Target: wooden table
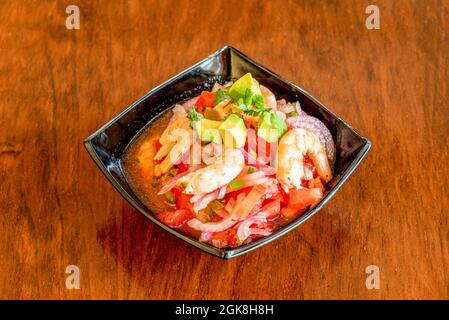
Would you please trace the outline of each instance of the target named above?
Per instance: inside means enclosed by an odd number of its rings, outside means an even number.
[[[78,1],[6,1],[0,7],[0,227],[0,298],[111,299],[302,299],[449,298],[448,148],[449,144],[448,57],[449,1],[376,1],[380,11],[381,30],[368,30],[365,26],[367,1],[107,1]],[[269,245],[236,259],[225,261],[201,252],[155,226],[125,202],[98,170],[82,145],[83,139],[150,89],[226,44],[232,45],[313,94],[372,141],[374,146],[365,160],[348,182],[319,213],[296,230]],[[65,28],[66,6],[74,2],[80,9],[80,31]],[[80,290],[68,290],[65,285],[67,265],[77,265],[80,271]],[[377,265],[380,270],[380,289],[368,290],[365,286],[367,265]]]

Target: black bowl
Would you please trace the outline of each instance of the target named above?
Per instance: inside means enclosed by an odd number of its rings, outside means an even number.
[[[346,181],[370,149],[371,142],[359,134],[349,125],[303,89],[291,83],[260,65],[234,48],[227,46],[153,89],[87,138],[84,142],[86,148],[93,159],[108,179],[123,197],[133,206],[154,223],[172,234],[202,250],[222,258],[232,258],[248,252],[268,243],[292,230],[301,224],[321,209]],[[121,158],[130,141],[153,119],[176,103],[197,95],[204,89],[210,89],[216,81],[221,83],[238,78],[250,71],[256,79],[275,93],[277,99],[284,98],[288,101],[299,101],[302,107],[307,113],[316,117],[323,121],[330,130],[336,144],[336,160],[334,170],[334,177],[328,185],[328,192],[318,205],[271,235],[235,248],[224,248],[220,249],[199,241],[163,224],[155,216],[139,199],[133,191],[127,181],[121,166]]]

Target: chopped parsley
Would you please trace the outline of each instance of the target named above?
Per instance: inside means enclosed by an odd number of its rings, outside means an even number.
[[[265,107],[265,105],[264,100],[262,96],[257,94],[253,94],[251,90],[247,88],[243,97],[238,99],[238,105],[235,107],[243,111],[246,115],[253,116],[258,116],[263,113],[265,112],[269,112],[271,109]]]
[[[218,105],[220,103],[224,100],[228,98],[229,98],[229,96],[226,91],[221,90],[223,89],[218,89],[215,93],[215,98],[214,105]]]
[[[204,118],[204,116],[200,113],[195,110],[195,108],[190,108],[187,113],[187,117],[192,121],[198,121]]]
[[[193,128],[193,123],[200,120],[204,118],[204,116],[200,113],[195,110],[195,108],[188,109],[187,116],[190,121],[190,127]]]

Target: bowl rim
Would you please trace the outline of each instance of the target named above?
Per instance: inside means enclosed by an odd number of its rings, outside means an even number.
[[[227,45],[180,72],[174,76],[153,88],[103,125],[94,132],[84,139],[83,143],[87,151],[106,178],[127,202],[159,227],[192,245],[210,254],[224,259],[228,259],[236,257],[254,250],[277,239],[293,230],[313,216],[329,201],[348,179],[364,158],[372,146],[372,142],[358,132],[349,124],[308,92],[302,88],[292,83],[288,80],[263,66],[232,46]],[[294,88],[307,98],[330,114],[334,118],[339,121],[361,140],[363,144],[355,157],[340,177],[340,179],[327,193],[316,206],[270,235],[263,237],[244,245],[233,248],[218,248],[203,242],[194,239],[166,225],[156,218],[154,214],[126,191],[110,172],[106,169],[98,155],[95,151],[92,140],[108,128],[119,120],[126,114],[154,93],[185,75],[199,67],[203,63],[218,56],[222,53],[227,50],[239,56],[249,63],[252,64],[272,76]]]

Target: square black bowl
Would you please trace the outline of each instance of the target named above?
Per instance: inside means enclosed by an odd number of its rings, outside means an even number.
[[[346,181],[367,153],[371,145],[370,141],[359,134],[349,125],[303,89],[291,83],[260,65],[234,48],[227,46],[153,89],[87,138],[84,142],[85,146],[92,158],[108,179],[123,197],[133,206],[154,223],[160,227],[202,250],[222,258],[232,258],[253,250],[276,239],[297,227],[321,209]],[[328,185],[328,192],[318,205],[271,235],[239,247],[220,249],[199,241],[163,224],[156,217],[139,199],[133,191],[128,183],[121,166],[121,158],[130,141],[152,120],[178,102],[184,101],[199,94],[203,89],[210,89],[216,81],[221,83],[238,78],[250,71],[258,81],[272,90],[278,99],[284,98],[288,101],[300,101],[302,108],[309,114],[318,118],[325,123],[332,133],[336,146],[336,160],[334,170],[334,177]]]

